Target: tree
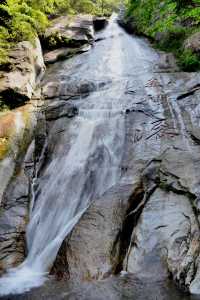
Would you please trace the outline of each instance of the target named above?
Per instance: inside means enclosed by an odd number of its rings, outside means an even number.
[[[190,0],[177,0],[175,1],[177,5],[177,9],[178,11],[183,8],[189,6],[193,6],[194,5],[194,1]]]

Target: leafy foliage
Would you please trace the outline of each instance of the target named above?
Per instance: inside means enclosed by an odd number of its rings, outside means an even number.
[[[186,50],[182,52],[179,57],[179,63],[183,70],[188,71],[194,71],[200,68],[200,60],[198,56],[190,50]]]
[[[33,41],[36,34],[41,34],[49,24],[48,16],[53,15],[60,13],[76,14],[74,13],[88,13],[101,15],[102,14],[109,14],[114,7],[116,7],[118,1],[112,0],[1,0],[0,3],[0,64],[6,63],[6,54],[9,48],[15,43],[20,41],[25,40]]]
[[[200,22],[200,0],[167,0],[163,1],[155,0],[129,0],[127,7],[127,18],[132,19],[137,26],[138,33],[146,35],[154,39],[162,50],[169,50],[174,52],[184,70],[194,70],[200,67],[199,59],[197,55],[183,49],[184,40],[191,34],[199,30]]]

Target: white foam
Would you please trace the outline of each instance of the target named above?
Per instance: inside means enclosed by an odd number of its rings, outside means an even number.
[[[8,273],[2,278],[0,278],[0,295],[3,296],[11,294],[20,294],[29,291],[30,289],[38,287],[44,284],[47,279],[47,274],[35,271],[35,270],[28,268],[25,266],[21,266],[21,267],[14,269],[10,269]]]

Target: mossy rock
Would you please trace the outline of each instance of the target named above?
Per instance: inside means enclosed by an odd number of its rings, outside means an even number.
[[[42,40],[42,44],[43,48],[49,50],[53,50],[64,47],[73,48],[81,47],[82,45],[87,44],[88,40],[86,39],[79,39],[67,37],[66,35],[63,35],[59,32],[57,32],[47,37],[43,37]]]
[[[32,124],[31,120],[32,118],[33,108],[31,104],[27,104],[27,105],[11,111],[4,112],[0,114],[0,161],[9,155],[16,157],[20,154],[24,153],[29,143],[31,136],[30,132],[32,129]]]
[[[4,159],[9,151],[9,143],[8,139],[4,138],[0,138],[0,160]]]

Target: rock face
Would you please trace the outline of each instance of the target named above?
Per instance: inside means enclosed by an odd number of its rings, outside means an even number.
[[[78,47],[92,42],[94,38],[93,17],[88,15],[80,15],[75,17],[69,17],[63,16],[58,18],[54,20],[52,26],[48,28],[44,36],[44,47],[48,49],[53,49],[61,47]]]
[[[121,241],[120,239],[123,228],[123,223],[128,210],[132,203],[132,195],[134,192],[134,188],[131,184],[126,186],[121,186],[113,187],[98,199],[93,201],[92,205],[84,215],[79,223],[73,231],[69,239],[65,242],[60,250],[57,260],[53,269],[53,272],[60,276],[65,276],[65,271],[67,276],[67,277],[76,282],[102,279],[107,277],[114,273],[117,270],[119,263]],[[66,270],[66,263],[67,262],[68,267]],[[61,262],[64,262],[61,268]],[[63,269],[63,274],[60,273]]]
[[[91,47],[90,45],[85,45],[79,48],[66,48],[68,47],[61,48],[47,52],[44,56],[44,61],[46,65],[55,63],[56,62],[62,60],[66,60],[66,59],[71,57],[77,54],[80,54],[89,51]]]
[[[0,120],[0,146],[1,176],[0,202],[6,186],[13,174],[16,163],[20,165],[20,162],[18,162],[18,158],[20,160],[23,155],[25,150],[30,142],[32,138],[37,121],[35,104],[31,103],[19,108],[9,112],[1,113]]]
[[[200,54],[200,32],[196,32],[187,39],[184,44],[184,48],[187,49],[191,50],[194,53]]]
[[[60,279],[70,280],[62,285],[90,286],[84,299],[92,299],[92,287],[98,287],[98,299],[106,299],[99,291],[105,287],[112,290],[111,299],[121,299],[126,293],[126,285],[128,281],[131,299],[145,299],[154,300],[160,296],[154,293],[159,288],[160,280],[165,284],[169,278],[182,290],[200,294],[200,220],[199,215],[200,201],[200,127],[200,74],[179,72],[172,57],[154,51],[144,39],[129,36],[113,22],[106,33],[98,33],[100,41],[92,51],[73,58],[66,62],[52,65],[47,71],[42,84],[43,103],[37,110],[37,125],[35,119],[35,112],[28,113],[28,127],[21,120],[22,107],[0,118],[0,142],[2,146],[0,175],[2,203],[0,213],[0,272],[19,263],[27,253],[24,241],[24,233],[29,214],[33,191],[39,206],[44,185],[47,191],[57,182],[56,196],[47,208],[47,213],[55,212],[55,208],[63,195],[62,202],[66,203],[68,197],[74,201],[78,188],[83,187],[79,192],[82,200],[86,190],[93,200],[70,234],[63,242],[51,271]],[[107,167],[118,172],[109,173],[105,178],[105,187],[111,177],[113,183],[97,198],[94,190],[94,183],[97,189],[102,186],[101,175]],[[162,299],[182,299],[173,292],[165,297],[166,289],[161,289]],[[19,147],[27,128],[29,138],[22,152]],[[15,146],[6,147],[13,140]],[[72,165],[77,163],[77,169],[71,169]],[[65,165],[67,158],[71,158],[69,164]],[[18,128],[17,143],[15,127]],[[78,202],[76,209],[83,204]]]
[[[97,31],[104,29],[107,24],[108,26],[108,21],[106,17],[96,17],[93,19],[94,29]]]
[[[121,195],[119,190],[113,190],[109,191],[93,204],[76,227],[69,238],[64,242],[52,271],[60,277],[70,278],[74,281],[78,280],[90,280],[104,278],[110,274],[116,274],[123,270],[131,273],[141,281],[156,282],[161,279],[165,280],[169,277],[173,279],[180,288],[187,291],[198,292],[200,243],[199,234],[199,178],[200,174],[199,163],[199,129],[198,125],[199,107],[199,75],[177,72],[177,68],[166,55],[161,54],[155,57],[155,61],[151,72],[132,74],[131,67],[125,70],[131,73],[133,78],[128,80],[128,85],[123,86],[123,100],[125,120],[125,139],[123,160],[121,165],[122,172],[121,185],[122,196],[126,195],[126,187],[129,183],[131,187],[130,197],[126,197],[120,210],[118,205]],[[60,83],[56,97],[63,95]],[[118,215],[114,218],[110,217],[117,207]],[[145,45],[138,39],[137,46]],[[98,212],[103,211],[104,219]],[[132,205],[128,204],[131,197]],[[116,224],[120,224],[120,231]],[[141,59],[139,69],[141,68],[142,61]],[[95,93],[95,89],[90,91]]]
[[[139,278],[146,280],[152,279],[156,281],[166,279],[170,276],[184,289],[189,287],[195,271],[195,261],[199,254],[200,249],[199,226],[198,221],[192,206],[192,196],[179,189],[173,188],[169,186],[164,187],[164,183],[161,181],[161,187],[156,188],[146,204],[136,227],[133,231],[131,241],[132,246],[128,251],[125,268],[130,272],[135,274]]]
[[[160,54],[153,66],[154,73],[146,73],[145,78],[140,74],[128,81],[128,85],[123,86],[123,105],[127,108],[120,113],[125,116],[125,141],[122,165],[122,177],[120,186],[115,186],[94,202],[74,229],[71,235],[64,241],[52,270],[57,277],[70,279],[74,282],[87,281],[106,278],[111,274],[118,274],[123,270],[145,282],[151,281],[156,282],[161,279],[166,281],[168,277],[172,278],[182,290],[193,291],[198,281],[198,272],[196,273],[200,251],[198,208],[199,188],[199,172],[198,162],[200,158],[198,150],[199,140],[199,130],[197,123],[199,100],[199,76],[178,72],[174,58],[170,55]],[[44,80],[43,92],[46,99],[76,100],[79,105],[83,101],[87,101],[89,95],[115,84],[109,81],[97,85],[90,81],[74,82],[69,75],[77,73],[76,64],[80,69],[79,60],[75,61],[73,68],[68,75],[59,75],[57,81],[52,81],[52,70]],[[130,65],[127,72],[132,70]],[[196,116],[192,113],[191,106]]]
[[[35,133],[38,115],[37,106],[38,101],[35,101],[12,111],[3,113],[0,119],[0,151],[1,155],[0,160],[0,180],[1,184],[0,189],[0,205],[1,209],[0,220],[0,274],[8,268],[15,266],[22,262],[25,256],[26,249],[25,246],[25,230],[29,218],[30,192],[32,180],[34,176],[34,171],[36,160],[34,153],[36,135]]]
[[[44,64],[42,51],[39,39],[35,39],[33,46],[30,42],[22,42],[16,45],[16,46],[10,53],[10,65],[8,71],[0,71],[0,96],[5,103],[12,107],[14,107],[18,104],[22,103],[27,100],[30,100],[38,83],[39,83],[44,74],[45,68]]]
[[[78,111],[75,106],[64,101],[57,101],[47,102],[51,95],[43,93],[47,100],[45,106],[40,100],[40,95],[35,94],[36,87],[40,82],[44,74],[45,68],[44,63],[53,63],[60,59],[65,59],[77,53],[81,53],[89,50],[88,46],[73,49],[65,48],[58,49],[48,53],[43,57],[40,42],[37,38],[34,46],[28,42],[20,42],[10,54],[10,69],[7,71],[1,71],[0,78],[0,94],[4,103],[8,104],[12,107],[22,103],[27,100],[34,99],[30,103],[17,109],[7,112],[1,114],[0,119],[0,204],[1,209],[0,218],[0,273],[2,273],[7,269],[19,265],[23,260],[26,255],[25,230],[29,219],[30,200],[32,196],[32,190],[33,179],[36,175],[36,170],[38,167],[39,157],[44,146],[44,140],[46,133],[46,127],[51,127],[50,123],[55,122],[60,119],[69,119],[77,115]],[[66,18],[62,18],[47,32],[47,36],[51,39],[55,32],[66,42],[63,44],[69,46],[67,41],[73,41],[73,45],[79,46],[86,43],[90,43],[93,38],[94,31],[92,18],[88,16],[82,16],[66,23]],[[64,28],[67,23],[68,29]],[[56,47],[61,46],[57,44]]]
[[[80,15],[75,17],[69,17],[63,16],[55,19],[52,24],[47,30],[42,41],[43,46],[46,51],[44,58],[45,64],[51,64],[56,62],[60,60],[64,60],[73,56],[76,54],[80,54],[88,51],[93,43],[95,35],[95,31],[98,26],[102,28],[106,26],[107,22],[107,18],[99,18],[93,19],[93,17],[89,15]]]

